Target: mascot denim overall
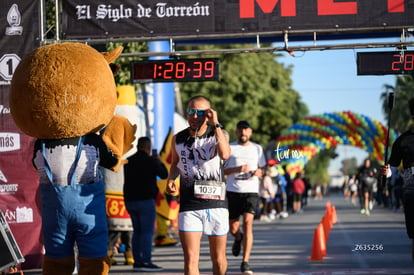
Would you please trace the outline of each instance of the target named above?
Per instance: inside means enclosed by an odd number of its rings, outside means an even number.
[[[79,252],[79,274],[81,274],[82,260],[85,265],[94,266],[89,261],[97,258],[102,259],[107,256],[107,242],[108,234],[105,205],[104,182],[97,182],[90,184],[77,184],[75,171],[82,150],[83,140],[82,136],[79,141],[74,162],[71,169],[72,173],[68,177],[70,180],[70,184],[66,186],[59,186],[55,185],[52,173],[45,152],[45,145],[42,141],[42,152],[45,162],[45,168],[51,184],[40,184],[42,203],[42,214],[43,222],[42,227],[44,238],[44,243],[46,252],[45,256],[50,259],[73,259],[74,251],[74,245],[77,245]],[[90,275],[93,274],[104,274],[106,273],[96,272],[84,272]]]

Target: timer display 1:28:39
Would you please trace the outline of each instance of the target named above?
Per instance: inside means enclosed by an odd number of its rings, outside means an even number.
[[[133,82],[147,81],[160,82],[185,81],[197,81],[218,80],[219,72],[218,59],[187,59],[183,60],[152,60],[133,63],[132,72]]]

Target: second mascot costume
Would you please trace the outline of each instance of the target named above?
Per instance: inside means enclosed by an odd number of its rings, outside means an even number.
[[[109,274],[109,258],[107,254],[107,246],[108,232],[106,218],[104,184],[100,166],[116,171],[123,164],[122,155],[131,148],[136,127],[131,125],[126,119],[114,114],[117,99],[115,82],[109,64],[121,54],[122,47],[106,53],[100,53],[91,47],[80,43],[61,43],[39,47],[21,61],[14,74],[11,86],[10,103],[11,113],[16,124],[24,133],[37,139],[35,144],[33,162],[39,174],[42,205],[42,228],[45,250],[45,254],[42,267],[44,275],[72,275],[75,262],[73,248],[77,245],[79,253],[79,275]],[[105,134],[101,137],[97,134],[105,127]]]

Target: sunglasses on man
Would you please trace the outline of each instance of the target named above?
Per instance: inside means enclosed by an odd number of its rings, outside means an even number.
[[[205,115],[207,111],[208,110],[202,110],[190,108],[187,109],[187,114],[191,116],[195,114],[196,112],[197,116],[202,117],[200,116],[205,116]]]

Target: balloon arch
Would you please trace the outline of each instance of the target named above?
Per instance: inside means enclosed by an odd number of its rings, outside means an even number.
[[[360,148],[368,152],[370,157],[379,161],[383,161],[388,130],[382,123],[366,116],[348,111],[328,113],[306,117],[282,132],[281,136],[276,141],[276,148],[274,154],[275,160],[282,165],[286,165],[288,172],[294,174],[299,171],[301,171],[310,159],[322,150],[341,145],[348,145]],[[390,145],[394,142],[398,135],[393,129],[390,129],[389,142]]]

